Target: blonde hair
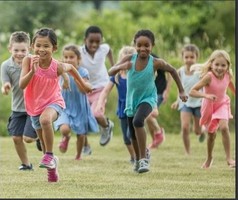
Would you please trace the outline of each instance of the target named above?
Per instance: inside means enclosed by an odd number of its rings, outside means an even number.
[[[118,54],[118,62],[120,62],[124,56],[131,54],[132,54],[136,53],[136,49],[132,46],[123,46],[120,50]],[[119,78],[118,77],[120,72],[118,72],[115,76],[115,81],[118,85],[119,84],[119,80],[118,80]]]
[[[211,67],[212,63],[216,58],[221,57],[225,58],[228,64],[228,72],[231,78],[233,75],[231,67],[232,64],[231,63],[230,57],[228,53],[224,50],[216,50],[214,51],[213,51],[209,58],[205,63],[201,64],[196,64],[192,65],[191,69],[193,69],[199,72],[200,73],[200,77],[202,77],[208,73],[210,70],[211,72]]]

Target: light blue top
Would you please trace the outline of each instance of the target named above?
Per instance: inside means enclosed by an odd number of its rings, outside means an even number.
[[[179,103],[178,110],[180,110],[185,104],[188,107],[194,108],[202,106],[201,105],[202,99],[200,98],[196,98],[189,96],[189,93],[191,89],[199,80],[199,75],[198,73],[194,73],[190,75],[186,75],[185,71],[185,67],[184,66],[180,68],[180,76],[181,82],[183,86],[185,93],[188,97],[188,100],[186,102],[182,102],[181,98],[180,100],[179,98]]]
[[[72,76],[69,75],[70,81],[70,85],[71,91],[69,90],[62,90],[62,95],[65,101],[66,107],[63,112],[59,117],[54,123],[54,126],[57,131],[61,125],[64,124],[68,124],[73,131],[77,134],[84,134],[90,132],[98,132],[99,130],[97,122],[93,114],[87,97],[84,93],[80,92]],[[82,78],[88,78],[89,76],[88,72],[85,68],[81,67],[78,70],[78,71]],[[61,76],[61,78],[61,83],[63,80]]]
[[[125,112],[128,117],[133,117],[135,114],[139,105],[145,102],[151,105],[152,109],[157,106],[157,91],[154,80],[155,80],[153,61],[153,57],[149,56],[148,62],[146,66],[143,70],[139,71],[136,71],[135,66],[136,61],[138,54],[133,54],[132,59],[131,57],[132,64],[133,62],[132,67],[128,70],[127,75],[127,92],[126,105]]]

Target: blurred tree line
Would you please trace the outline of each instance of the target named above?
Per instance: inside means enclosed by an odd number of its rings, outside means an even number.
[[[104,42],[109,43],[114,53],[115,61],[119,50],[122,46],[131,44],[134,34],[140,29],[149,29],[153,31],[156,38],[154,52],[169,62],[177,68],[182,65],[180,54],[181,47],[187,43],[194,43],[200,48],[201,54],[199,62],[204,62],[213,50],[220,48],[227,50],[230,54],[234,71],[235,67],[235,0],[221,1],[202,1],[184,0],[182,1],[1,1],[0,4],[0,62],[9,57],[9,53],[7,49],[8,40],[11,32],[20,30],[28,32],[32,37],[35,31],[42,27],[50,27],[56,30],[59,42],[59,49],[55,55],[59,57],[63,46],[68,43],[83,44],[84,30],[91,25],[97,25],[102,28],[104,36]],[[6,121],[10,111],[10,98],[4,97],[0,93],[0,136],[5,128]],[[179,127],[179,113],[175,111],[174,115],[177,120],[171,122],[169,114],[163,115],[162,122],[166,123],[165,127]],[[115,105],[109,102],[109,114],[114,115]],[[172,89],[174,90],[171,94],[171,101],[176,100],[176,89]],[[170,108],[169,101],[168,105],[161,107],[162,111]],[[112,98],[116,98],[116,94],[112,94]],[[232,108],[234,111],[234,104],[232,104]],[[234,97],[231,98],[234,102]]]

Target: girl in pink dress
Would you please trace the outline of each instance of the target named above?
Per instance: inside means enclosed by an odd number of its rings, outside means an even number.
[[[65,103],[62,96],[59,81],[59,76],[62,75],[65,81],[68,81],[68,76],[64,73],[68,72],[72,75],[79,89],[86,92],[90,92],[91,88],[87,86],[73,65],[59,62],[52,57],[53,52],[57,50],[57,37],[53,29],[43,28],[38,30],[32,40],[32,48],[35,55],[27,56],[24,59],[22,65],[22,69],[19,82],[20,88],[24,89],[24,95],[26,111],[31,117],[32,124],[38,135],[41,141],[41,144],[44,155],[40,163],[39,167],[48,169],[48,182],[58,182],[58,170],[57,172],[58,158],[53,153],[53,148],[54,132],[52,123],[57,119],[65,107]]]
[[[190,96],[194,97],[203,98],[202,102],[201,111],[200,125],[204,125],[208,133],[207,144],[207,160],[203,163],[202,168],[210,168],[212,164],[213,158],[213,154],[212,156],[216,135],[218,127],[222,134],[222,139],[226,157],[227,164],[231,167],[235,167],[235,160],[232,159],[230,149],[230,136],[229,127],[228,123],[232,116],[230,108],[230,98],[226,93],[228,87],[235,96],[235,87],[232,78],[231,63],[229,54],[223,50],[215,50],[211,55],[207,62],[200,66],[201,79],[198,83],[194,85],[189,94]],[[203,87],[203,92],[199,91]],[[199,68],[197,65],[195,68]]]

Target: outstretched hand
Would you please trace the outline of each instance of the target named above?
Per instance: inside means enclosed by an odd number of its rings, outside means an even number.
[[[184,102],[186,102],[188,98],[188,97],[184,92],[180,92],[179,95],[180,99]]]

